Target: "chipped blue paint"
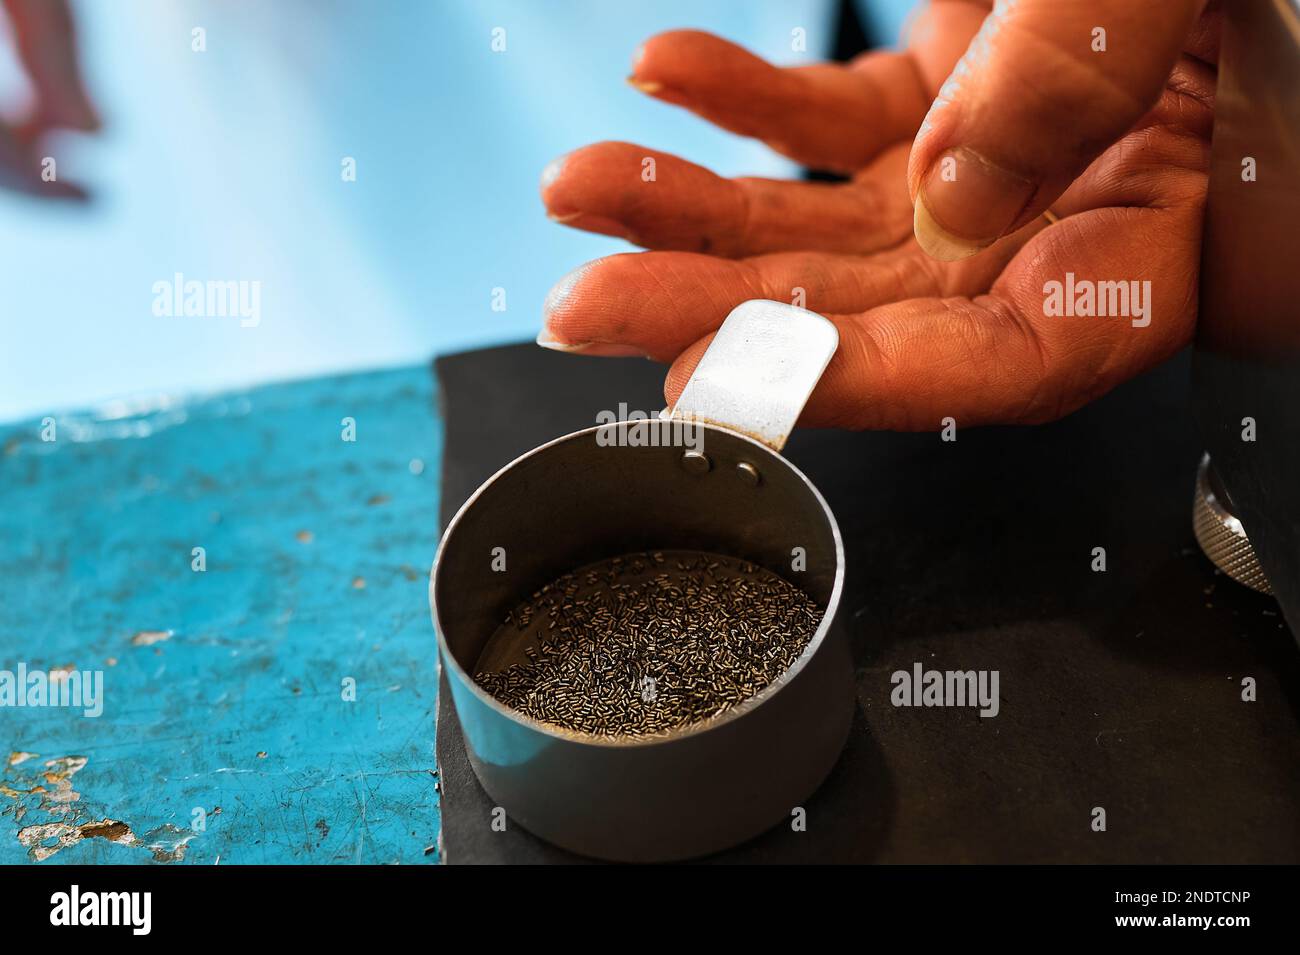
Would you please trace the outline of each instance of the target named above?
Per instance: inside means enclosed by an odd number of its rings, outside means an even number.
[[[0,429],[0,668],[103,670],[104,714],[90,719],[78,709],[0,707],[0,862],[373,863],[437,861],[439,814],[434,769],[435,645],[427,607],[427,572],[437,544],[441,432],[427,366],[264,387],[220,397],[56,418],[56,441],[43,442],[39,420]],[[191,570],[193,547],[206,550],[206,572]],[[341,440],[345,416],[356,420],[356,442]],[[355,679],[356,702],[344,700],[343,680]],[[195,831],[198,808],[207,825]]]

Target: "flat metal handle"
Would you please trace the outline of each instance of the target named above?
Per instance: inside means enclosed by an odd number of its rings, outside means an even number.
[[[716,425],[751,436],[779,452],[784,446],[802,410],[838,346],[838,332],[834,324],[818,314],[784,303],[766,300],[751,300],[738,305],[726,318],[667,417],[671,419],[694,420]]]

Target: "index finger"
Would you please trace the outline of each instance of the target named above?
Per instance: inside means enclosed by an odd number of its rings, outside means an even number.
[[[926,7],[917,23],[910,48],[904,51],[874,51],[850,63],[780,68],[723,39],[701,31],[679,30],[660,34],[647,41],[637,53],[629,82],[648,95],[686,108],[727,130],[759,139],[777,151],[805,165],[843,172],[859,170],[890,144],[910,139],[916,132],[937,90],[988,11],[975,3],[940,0]]]

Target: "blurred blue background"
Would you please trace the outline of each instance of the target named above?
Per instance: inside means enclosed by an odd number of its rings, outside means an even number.
[[[419,362],[437,353],[532,337],[539,330],[541,301],[552,284],[580,262],[628,247],[617,240],[573,232],[546,219],[536,192],[539,174],[549,160],[586,142],[617,138],[673,151],[725,174],[786,175],[797,171],[761,146],[716,130],[683,111],[649,100],[623,83],[639,42],[667,28],[693,27],[716,32],[780,64],[823,60],[834,42],[835,0],[659,0],[643,3],[590,0],[386,0],[382,2],[131,0],[72,4],[87,87],[105,122],[100,134],[51,137],[40,152],[56,157],[59,177],[87,186],[94,199],[85,206],[0,192],[0,421],[41,415],[125,395],[203,392],[267,381]],[[181,272],[188,278],[261,281],[261,322],[251,329],[232,319],[154,316],[153,284]],[[897,38],[911,0],[861,0],[858,15],[874,37]],[[5,43],[0,91],[7,103],[22,102],[24,79]],[[806,30],[807,53],[791,52],[791,30]],[[506,51],[493,53],[490,38],[495,27],[506,29]],[[341,181],[341,161],[355,156],[357,181]],[[206,52],[190,50],[194,27],[206,30]],[[492,289],[506,289],[506,311],[492,311]]]

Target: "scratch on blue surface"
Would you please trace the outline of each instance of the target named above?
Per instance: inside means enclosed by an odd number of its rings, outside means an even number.
[[[436,861],[439,821],[435,769],[436,649],[427,607],[427,572],[437,545],[441,437],[430,370],[422,367],[285,384],[195,401],[57,417],[54,442],[42,441],[40,420],[0,429],[0,668],[103,670],[105,712],[96,719],[70,707],[0,708],[0,862],[372,863]],[[206,551],[206,572],[190,569],[195,546]],[[341,440],[345,416],[356,421],[356,442]],[[345,700],[344,680],[355,679],[356,702]]]

